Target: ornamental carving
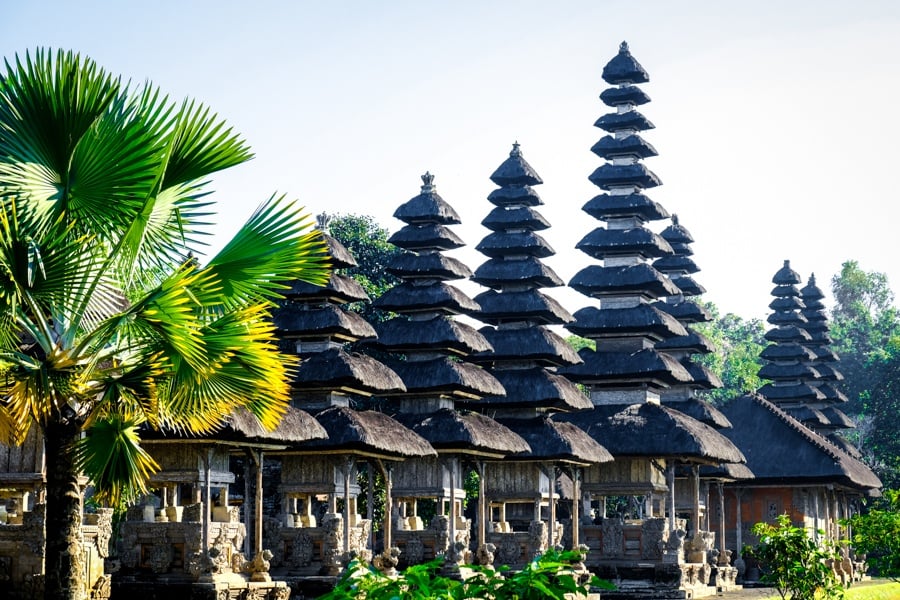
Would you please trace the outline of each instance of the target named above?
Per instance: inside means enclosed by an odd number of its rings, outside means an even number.
[[[424,560],[424,545],[418,534],[409,538],[404,549],[405,564],[421,564]]]
[[[307,532],[300,532],[296,537],[293,543],[293,553],[291,559],[292,566],[297,567],[306,567],[312,563],[314,551],[314,544],[312,539]]]
[[[505,534],[496,551],[496,559],[500,564],[507,565],[513,565],[518,563],[521,555],[521,549],[517,540],[514,534]]]
[[[151,547],[148,558],[148,564],[153,572],[159,574],[166,573],[169,569],[173,558],[173,554],[171,546],[167,544],[156,544]]]

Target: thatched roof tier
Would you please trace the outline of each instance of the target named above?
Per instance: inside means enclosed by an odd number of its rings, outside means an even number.
[[[591,410],[553,416],[554,420],[573,423],[601,443],[615,457],[671,458],[685,461],[710,464],[746,462],[745,457],[734,444],[715,429],[672,408],[654,403],[645,402],[626,406],[614,405],[600,405]]]
[[[813,273],[809,279],[807,285],[800,289],[801,295],[807,307],[813,309],[825,309],[824,304],[820,301],[825,298],[825,295],[817,285],[815,276]]]
[[[328,233],[321,232],[322,238],[326,245],[328,253],[330,257],[330,262],[332,269],[338,269],[351,268],[359,265],[353,256],[342,243]]]
[[[809,427],[815,429],[821,427],[826,427],[830,425],[828,418],[820,410],[804,405],[796,406],[782,407],[782,409],[798,421]]]
[[[684,296],[699,296],[706,292],[705,288],[694,280],[690,275],[682,275],[672,274],[670,277],[673,283],[681,292]]]
[[[497,396],[487,396],[477,401],[477,405],[485,410],[490,410],[495,407],[513,408],[526,407],[538,407],[555,411],[583,410],[593,407],[591,400],[569,379],[540,367],[524,369],[496,369],[491,372],[503,386],[506,391],[505,395]]]
[[[881,487],[881,482],[869,468],[840,449],[825,438],[815,433],[772,403],[757,394],[732,399],[722,410],[731,421],[741,426],[722,432],[737,445],[747,458],[747,465],[755,475],[754,485],[785,484],[800,486],[816,483],[834,483],[864,491],[874,491]]]
[[[823,396],[826,402],[835,403],[849,402],[847,396],[842,392],[826,381],[825,383],[818,385],[818,389]]]
[[[643,131],[656,128],[643,114],[636,110],[631,110],[621,113],[609,113],[602,116],[594,123],[594,126],[611,133],[625,130],[638,131]]]
[[[682,364],[688,371],[692,378],[691,386],[698,389],[703,389],[707,390],[716,389],[723,387],[723,382],[716,374],[702,364],[685,359]]]
[[[497,421],[506,426],[524,439],[531,448],[530,452],[508,457],[506,460],[530,460],[553,461],[584,466],[612,462],[613,456],[599,442],[573,424],[552,420],[545,416],[526,419],[501,418]]]
[[[611,160],[617,157],[628,156],[633,156],[639,158],[653,157],[659,155],[655,148],[640,136],[636,134],[632,134],[619,138],[609,135],[603,137],[595,144],[591,147],[591,151],[600,157],[607,160]]]
[[[336,391],[363,396],[369,396],[377,394],[402,392],[406,389],[401,378],[390,368],[371,357],[356,353],[349,353],[341,349],[333,348],[325,351],[315,353],[302,360],[296,370],[292,388],[294,392],[307,393]]]
[[[708,402],[695,398],[690,398],[683,400],[677,400],[669,401],[663,398],[663,404],[689,416],[716,429],[722,429],[731,428],[733,425],[721,411]]]
[[[533,231],[547,230],[550,226],[549,222],[539,213],[529,206],[517,206],[506,208],[501,206],[493,209],[481,223],[488,229],[492,231],[501,231],[514,228],[518,228]]]
[[[672,223],[659,234],[671,244],[677,243],[680,244],[690,244],[695,241],[688,229],[681,224],[677,215],[678,214],[673,214],[671,219]]]
[[[638,217],[646,222],[668,218],[669,214],[661,205],[643,194],[637,193],[622,195],[602,194],[594,197],[581,208],[590,215],[599,220],[607,220],[617,218]]]
[[[655,346],[657,350],[664,350],[668,351],[679,350],[695,353],[709,354],[715,352],[716,348],[707,337],[689,328],[685,328],[687,332],[687,335],[673,337],[659,341]]]
[[[466,244],[454,233],[450,229],[443,225],[435,223],[427,223],[420,225],[407,225],[395,232],[387,241],[403,249],[414,251],[421,251],[432,250],[437,251],[450,250],[462,247]]]
[[[696,264],[689,256],[679,255],[672,255],[664,256],[654,261],[652,266],[661,272],[668,273],[678,272],[689,273],[695,273],[701,271]]]
[[[784,260],[783,267],[776,272],[771,281],[779,286],[792,286],[803,282],[798,273],[791,268],[789,260]],[[781,295],[773,292],[773,295]]]
[[[666,255],[672,252],[670,245],[658,235],[643,227],[637,227],[629,229],[609,229],[602,227],[597,227],[585,236],[576,244],[576,248],[594,258],[601,260],[608,257],[617,256],[640,256],[648,259]]]
[[[843,429],[852,429],[856,428],[856,423],[842,411],[839,409],[832,406],[829,406],[822,409],[821,411],[828,420],[832,427]]]
[[[649,81],[649,76],[647,72],[634,58],[629,51],[628,44],[623,41],[620,45],[618,54],[605,65],[602,72],[602,77],[607,83],[615,85],[645,83]]]
[[[766,360],[773,361],[809,361],[813,360],[817,357],[814,352],[805,346],[795,343],[783,343],[779,344],[770,344],[760,353],[760,357]]]
[[[600,95],[600,99],[608,106],[615,107],[625,104],[631,104],[637,106],[650,102],[649,96],[641,89],[632,85],[621,85],[623,86],[607,88]]]
[[[455,210],[438,195],[433,184],[433,175],[427,173],[422,176],[423,184],[420,194],[414,197],[396,209],[393,216],[407,224],[414,224],[437,223],[445,225],[459,224],[461,220]]]
[[[617,187],[633,186],[638,189],[646,189],[655,187],[663,184],[658,176],[644,165],[640,163],[618,165],[609,163],[605,163],[596,169],[589,177],[590,181],[602,189],[608,191]]]
[[[519,260],[506,260],[491,258],[476,269],[472,280],[487,287],[498,288],[513,284],[524,285],[530,285],[536,287],[555,287],[563,285],[563,281],[559,278],[553,270],[542,263],[537,258],[531,257]]]
[[[469,325],[442,316],[426,320],[410,320],[399,317],[377,324],[378,338],[370,342],[370,346],[401,353],[423,351],[437,351],[464,356],[476,352],[489,352],[492,346],[482,334]]]
[[[653,306],[662,311],[672,316],[683,323],[688,323],[707,322],[712,320],[712,314],[704,307],[691,300],[687,300],[677,303],[670,303],[662,301],[654,302]]]
[[[479,399],[485,396],[505,394],[505,390],[498,380],[486,370],[468,363],[453,360],[447,356],[434,359],[421,361],[390,361],[389,366],[399,375],[407,389],[407,396],[420,395],[445,396],[463,399]]]
[[[785,297],[790,296],[799,296],[799,291],[796,286],[790,285],[778,285],[771,290],[771,295],[776,296],[783,296]]]
[[[794,342],[803,343],[810,341],[811,338],[805,330],[793,325],[780,327],[771,329],[764,334],[764,338],[769,341],[776,343]]]
[[[288,299],[309,302],[326,302],[340,304],[361,301],[368,301],[369,297],[362,287],[352,278],[344,275],[332,272],[329,282],[324,286],[317,285],[297,280],[290,282],[287,289],[282,292]]]
[[[642,296],[648,299],[657,299],[663,297],[677,295],[679,291],[670,280],[651,266],[643,263],[637,265],[608,267],[597,265],[589,265],[578,272],[572,279],[569,284],[575,290],[592,297],[633,295]]]
[[[508,362],[532,361],[548,366],[572,365],[580,363],[581,359],[565,339],[545,327],[533,326],[533,327],[510,329],[496,329],[492,327],[484,327],[480,331],[493,349],[473,354],[470,358],[472,362],[490,364],[495,366]]]
[[[777,326],[797,326],[805,329],[805,325],[807,324],[807,320],[799,311],[776,311],[767,317],[767,322]]]
[[[764,379],[779,381],[783,380],[816,379],[820,373],[807,363],[779,363],[769,362],[761,367],[758,372],[759,376]]]
[[[396,415],[398,420],[425,439],[440,453],[466,453],[491,456],[499,458],[531,451],[528,443],[513,431],[496,421],[478,413],[458,411],[444,408],[427,414],[404,413]]]
[[[327,439],[311,443],[303,448],[319,452],[351,452],[367,456],[383,458],[415,458],[435,456],[436,452],[426,440],[388,415],[375,411],[357,411],[347,407],[331,407],[317,414],[316,419],[328,433]]]
[[[752,480],[755,476],[752,471],[744,464],[724,463],[718,466],[708,465],[701,465],[699,473],[701,479],[728,482]]]
[[[814,352],[818,361],[830,361],[832,362],[839,361],[839,358],[833,350],[827,346],[820,346],[816,345],[814,346],[810,344],[808,346],[810,350]],[[830,344],[830,338],[828,342]]]
[[[772,299],[768,306],[772,310],[780,312],[802,310],[804,307],[804,302],[797,296],[780,296]]]
[[[494,232],[485,237],[476,248],[479,252],[489,257],[500,257],[512,255],[526,255],[541,258],[552,256],[556,253],[543,237],[531,231],[515,232]]]
[[[491,181],[498,185],[503,187],[512,186],[528,186],[537,185],[543,183],[542,179],[523,157],[518,143],[514,143],[508,158],[495,170],[490,177]]]
[[[386,267],[388,272],[404,280],[421,278],[445,281],[464,279],[469,277],[473,274],[470,269],[457,259],[438,253],[425,253],[419,254],[411,252],[403,252],[394,257]]]
[[[559,369],[560,373],[576,382],[600,388],[624,388],[632,389],[642,386],[663,388],[673,385],[690,383],[692,379],[687,370],[676,360],[667,354],[658,352],[652,349],[645,349],[634,353],[624,352],[598,352],[585,347],[578,352],[584,363]]]
[[[488,290],[478,295],[473,299],[482,307],[476,318],[483,322],[495,325],[508,322],[532,321],[545,324],[562,324],[572,322],[575,318],[554,299],[535,289],[531,289],[523,291],[504,291]]]
[[[454,287],[442,282],[431,283],[423,285],[412,281],[408,281],[395,286],[387,291],[380,297],[373,302],[373,306],[380,309],[404,314],[420,312],[442,312],[446,314],[460,314],[471,313],[479,310],[479,305],[463,293]]]
[[[307,443],[312,440],[327,438],[326,430],[308,413],[292,406],[288,406],[277,427],[271,431],[267,431],[247,408],[239,408],[226,417],[217,430],[204,434],[193,434],[168,430],[157,430],[142,426],[141,437],[147,441],[174,440],[203,440],[212,442],[251,446],[255,445],[284,446]]]
[[[837,432],[831,432],[826,437],[826,439],[843,451],[856,459],[862,461],[863,456],[859,449]]]
[[[675,319],[666,313],[659,310],[653,305],[642,303],[632,307],[622,308],[599,308],[591,306],[580,309],[574,313],[575,321],[565,327],[575,335],[592,338],[638,336],[658,340],[663,340],[671,337],[688,335],[688,330]]]
[[[337,306],[326,304],[312,307],[291,302],[282,305],[274,312],[273,321],[279,336],[287,339],[322,338],[331,337],[347,341],[353,341],[375,337],[375,330],[359,314],[344,310]]]
[[[499,207],[516,206],[525,206],[530,207],[542,205],[543,203],[536,191],[529,186],[502,187],[493,191],[487,197],[488,201]]]
[[[811,402],[824,400],[824,396],[818,389],[813,387],[807,383],[801,383],[789,385],[775,385],[770,383],[761,387],[758,391],[759,394],[774,403],[789,402],[795,401],[800,402]]]

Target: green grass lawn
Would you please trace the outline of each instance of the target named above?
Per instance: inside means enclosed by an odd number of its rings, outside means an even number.
[[[887,580],[877,579],[867,582],[854,584],[853,586],[845,590],[844,600],[900,600],[900,583],[891,582]],[[762,600],[781,600],[781,597],[776,593],[767,597]],[[723,597],[727,598],[727,594]]]

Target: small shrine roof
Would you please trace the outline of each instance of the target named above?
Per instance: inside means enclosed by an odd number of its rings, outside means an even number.
[[[705,288],[694,280],[690,275],[671,274],[670,278],[675,286],[686,296],[699,296],[706,292]]]
[[[346,407],[331,407],[317,414],[316,419],[328,433],[327,439],[311,443],[303,447],[313,450],[333,451],[338,450],[353,451],[370,456],[390,458],[419,458],[437,455],[433,447],[421,436],[386,414],[371,410],[359,411]]]
[[[664,229],[660,234],[664,239],[670,243],[674,243],[689,244],[695,241],[688,229],[681,225],[677,214],[673,214],[671,218],[671,224]]]
[[[806,318],[798,311],[775,311],[767,317],[767,322],[773,325],[779,326],[784,325],[794,325],[805,329],[807,322]]]
[[[455,210],[438,195],[433,184],[434,176],[427,172],[421,177],[423,182],[421,193],[398,207],[395,211],[393,216],[407,224],[441,224],[446,225],[459,224],[461,220]]]
[[[463,399],[478,399],[488,395],[502,395],[506,393],[499,381],[486,370],[475,365],[445,357],[440,357],[431,360],[411,361],[391,360],[387,363],[401,378],[407,389],[407,396],[439,395]]]
[[[781,312],[802,310],[804,307],[803,301],[797,296],[790,295],[792,296],[784,296],[776,297],[770,302],[768,307],[773,310]]]
[[[783,267],[777,271],[773,277],[772,282],[780,286],[787,285],[795,285],[801,283],[802,281],[798,273],[791,268],[789,259],[784,261]]]
[[[817,379],[819,375],[818,371],[812,367],[809,363],[779,363],[771,362],[762,366],[758,372],[759,377],[776,381],[783,380],[795,380],[799,379],[812,380]]]
[[[389,392],[393,393],[405,391],[405,387],[400,377],[388,367],[370,356],[357,353],[351,353],[339,348],[332,348],[324,351],[317,352],[302,360],[296,369],[292,389],[297,394],[327,391],[339,391],[366,397]]]
[[[805,425],[814,429],[818,427],[826,427],[830,425],[828,418],[819,410],[806,405],[798,406],[785,406],[781,408],[791,416]]]
[[[476,404],[488,411],[498,407],[517,408],[535,406],[554,411],[560,410],[565,411],[588,409],[593,406],[592,402],[580,389],[577,385],[564,376],[549,371],[541,366],[525,369],[495,369],[491,372],[505,388],[507,394],[499,396],[486,396]]]
[[[815,274],[812,274],[809,279],[807,285],[803,287],[800,291],[802,297],[807,306],[812,307],[811,303],[825,298],[825,296],[821,289],[816,284]]]
[[[672,254],[659,258],[653,262],[653,266],[658,270],[665,273],[681,272],[686,273],[695,273],[701,271],[696,264],[689,256]]]
[[[708,338],[686,326],[687,334],[685,335],[671,337],[657,342],[655,347],[659,350],[684,350],[699,353],[707,354],[715,352],[716,348]]]
[[[627,42],[623,41],[620,45],[618,54],[605,65],[602,72],[602,77],[607,83],[616,85],[645,83],[649,81],[649,76],[645,69],[634,58],[630,52]]]
[[[856,429],[856,423],[841,410],[832,406],[828,406],[821,409],[822,414],[826,417],[831,425],[836,428],[843,429]]]
[[[424,438],[438,451],[464,453],[511,455],[528,452],[532,449],[525,440],[507,427],[486,416],[472,412],[453,410],[444,408],[426,414],[402,413],[397,415],[397,419]]]
[[[351,268],[359,265],[353,256],[341,242],[329,234],[320,229],[323,240],[327,248],[328,253],[331,259],[330,261],[332,269],[336,269]],[[320,216],[320,228],[323,222],[327,224],[327,221],[331,219],[326,215],[325,217]]]
[[[612,462],[614,457],[596,440],[573,424],[565,422],[556,421],[545,416],[526,419],[500,418],[496,419],[523,438],[532,449],[524,454],[512,456],[507,460],[550,460],[575,464],[588,465]]]
[[[824,395],[816,388],[804,382],[791,385],[775,385],[771,383],[764,385],[758,390],[758,394],[770,401],[775,403],[792,402],[811,402],[820,400],[824,400]]]
[[[707,367],[699,363],[687,360],[681,362],[688,371],[693,379],[691,386],[703,389],[718,389],[723,387],[723,383],[719,377]]]
[[[622,131],[643,131],[655,128],[655,125],[646,118],[643,114],[636,110],[629,110],[621,113],[615,112],[606,114],[600,117],[594,124],[594,126],[610,133]]]
[[[509,156],[494,172],[490,177],[491,181],[500,186],[529,186],[544,183],[539,176],[523,157],[521,151],[520,146],[517,141],[513,146]]]
[[[804,343],[810,341],[811,338],[805,330],[794,325],[790,325],[769,329],[764,335],[764,339],[776,343],[793,342]]]
[[[239,408],[227,416],[217,429],[205,434],[182,433],[168,429],[153,429],[143,424],[140,436],[147,441],[196,439],[227,442],[252,446],[257,444],[285,446],[295,444],[304,444],[313,440],[326,438],[327,434],[324,428],[307,412],[292,406],[287,406],[284,414],[275,429],[271,431],[264,428],[256,417],[247,408]]]

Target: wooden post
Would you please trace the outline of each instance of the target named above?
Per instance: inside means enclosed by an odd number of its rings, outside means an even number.
[[[457,459],[450,457],[447,462],[450,470],[450,499],[449,524],[450,546],[451,548],[455,544],[456,538],[456,471]]]
[[[344,512],[343,535],[344,533],[343,548],[345,553],[349,553],[350,521],[350,476],[352,464],[352,457],[346,457],[342,467],[344,482]]]
[[[699,465],[694,465],[691,467],[693,506],[693,524],[694,536],[699,535],[701,529],[700,508],[700,488]]]
[[[720,556],[724,558],[726,550],[725,531],[725,526],[726,522],[725,515],[724,490],[723,482],[719,481],[717,484],[717,490],[719,497],[719,531],[720,541],[719,545],[720,551]]]
[[[741,497],[743,490],[736,488],[734,492],[736,503],[736,559],[742,559],[742,548],[743,544],[742,535],[742,516]]]
[[[572,494],[573,495],[571,520],[572,520],[571,530],[572,550],[576,550],[580,542],[580,507],[581,497],[580,474],[580,468],[573,465],[572,472],[573,487]]]
[[[669,513],[670,531],[675,531],[676,527],[675,495],[675,474],[674,463],[670,462],[669,463],[666,468],[667,483],[669,498]]]
[[[259,450],[254,456],[255,477],[256,483],[254,507],[254,532],[255,554],[261,554],[263,549],[263,463],[264,459],[262,450]]]
[[[481,460],[476,463],[479,477],[478,518],[478,547],[483,548],[486,542],[486,520],[488,517],[489,507],[486,506],[485,489],[485,461]]]

